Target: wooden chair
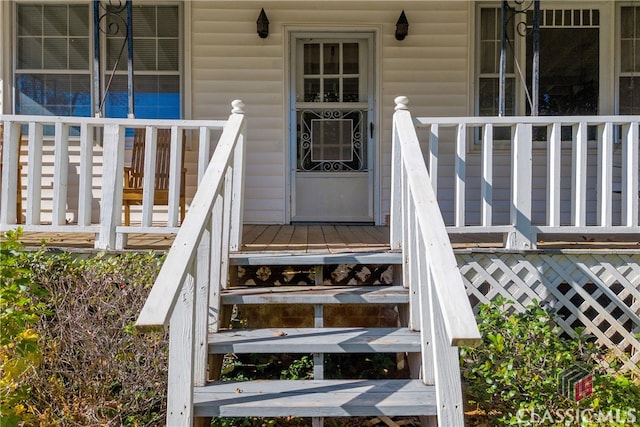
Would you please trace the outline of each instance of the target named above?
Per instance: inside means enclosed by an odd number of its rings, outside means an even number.
[[[18,172],[17,176],[16,199],[16,223],[21,224],[23,219],[22,212],[22,164],[18,161]],[[4,123],[0,122],[0,180],[2,176],[3,162],[3,153],[4,131]],[[21,126],[19,129],[19,134],[18,138],[19,142],[19,152],[18,156],[20,157],[23,147],[22,132]]]
[[[124,169],[123,203],[125,215],[125,225],[130,225],[130,205],[142,205],[143,189],[143,183],[146,129],[135,129],[131,162],[131,166]],[[158,129],[157,134],[156,164],[154,198],[154,205],[168,205],[169,191],[170,151],[171,129]],[[180,221],[184,221],[185,211],[185,180],[186,170],[184,166],[185,134],[182,133],[182,162],[180,186]]]

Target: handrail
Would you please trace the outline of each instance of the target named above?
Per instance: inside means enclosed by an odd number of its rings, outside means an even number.
[[[166,425],[193,425],[193,386],[205,385],[207,376],[208,332],[217,330],[221,289],[227,286],[227,269],[229,252],[240,247],[242,231],[242,210],[246,125],[242,102],[237,100],[232,103],[233,109],[206,170],[199,170],[200,182],[188,212],[136,322],[136,326],[141,329],[169,327],[169,363]],[[208,140],[206,131],[201,134],[201,141]],[[202,159],[206,157],[207,152],[201,152]]]
[[[391,227],[391,245],[393,249],[403,249],[403,283],[409,287],[410,295],[409,327],[420,331],[422,352],[422,381],[427,384],[435,384],[438,413],[437,422],[438,426],[463,425],[463,406],[457,345],[473,346],[479,344],[481,338],[476,322],[430,180],[411,115],[407,108],[408,98],[398,96],[393,121]]]
[[[401,165],[394,164],[392,176],[393,199],[391,221],[392,245],[408,250],[406,239],[400,244],[401,231],[406,226],[407,216],[414,216],[420,235],[407,237],[420,239],[425,249],[425,255],[434,284],[439,303],[443,311],[443,317],[450,344],[454,346],[477,344],[480,337],[475,319],[465,289],[435,195],[429,183],[429,176],[423,157],[410,113],[407,108],[408,98],[399,96],[396,100],[396,111],[394,115],[394,151],[394,160],[399,160]],[[396,191],[396,185],[401,185],[400,191]],[[401,212],[398,212],[397,206],[401,206]],[[400,194],[401,200],[395,200]]]
[[[211,220],[213,207],[217,196],[225,192],[225,178],[228,171],[234,171],[236,175],[243,162],[245,122],[242,101],[233,101],[234,108],[221,136],[218,144],[193,198],[183,224],[177,234],[160,272],[136,322],[137,327],[142,328],[168,326],[171,315],[190,267],[194,261],[203,233],[208,225],[206,220]],[[237,236],[231,240],[240,241],[242,218],[225,218],[225,223],[231,223],[231,227]],[[227,201],[231,203],[241,203],[239,199]],[[236,215],[241,215],[241,209],[234,210]]]

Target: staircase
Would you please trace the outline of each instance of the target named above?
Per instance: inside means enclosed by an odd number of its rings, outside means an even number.
[[[420,416],[425,423],[446,427],[464,425],[458,353],[458,345],[475,345],[480,339],[477,327],[441,216],[429,179],[406,103],[398,102],[394,119],[392,186],[392,204],[389,251],[368,253],[320,254],[289,254],[275,252],[250,255],[242,251],[242,190],[245,132],[244,116],[239,107],[230,117],[184,221],[136,323],[139,328],[169,327],[169,360],[167,410],[167,426],[192,425],[199,417],[295,416],[312,418],[314,426],[320,426],[324,417],[377,416]],[[211,381],[217,376],[222,355],[228,353],[312,353],[314,357],[314,380],[229,382]],[[352,379],[342,380],[325,378],[322,358],[324,353],[406,353],[413,379],[399,380]],[[224,313],[228,307],[251,304],[310,306],[313,314],[306,327],[277,324],[245,330],[227,330]],[[257,265],[313,266],[315,282],[307,286],[285,287],[238,287],[236,267]],[[393,264],[393,286],[347,286],[327,284],[322,276],[323,266],[337,264],[370,265]],[[398,307],[399,323],[385,327],[365,325],[333,326],[323,312],[328,306],[362,306],[381,305]]]
[[[414,355],[421,352],[420,334],[405,327],[369,327],[365,325],[346,327],[325,327],[324,307],[347,304],[351,307],[366,305],[394,307],[406,319],[409,300],[409,290],[400,285],[388,286],[357,286],[327,285],[322,275],[323,266],[341,264],[390,264],[396,269],[401,268],[402,258],[400,253],[388,253],[270,256],[260,255],[260,262],[270,266],[283,265],[313,269],[317,285],[262,287],[231,287],[221,293],[222,306],[259,305],[277,318],[280,305],[310,306],[308,323],[314,327],[289,327],[279,319],[280,324],[265,329],[223,330],[209,336],[209,353],[221,355],[228,353],[294,353],[314,355],[314,379],[306,381],[260,380],[245,382],[213,382],[201,387],[196,387],[194,393],[194,416],[242,417],[247,416],[276,417],[290,416],[307,417],[326,417],[371,416],[423,416],[436,414],[434,387],[425,385],[420,379],[406,380],[329,379],[331,372],[323,372],[323,353],[408,353]],[[251,255],[236,254],[230,259],[233,265],[249,266],[256,261]]]

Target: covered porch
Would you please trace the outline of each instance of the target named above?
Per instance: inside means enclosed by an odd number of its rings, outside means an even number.
[[[639,152],[639,116],[578,116],[572,117],[418,118],[396,132],[416,132],[430,175],[424,185],[432,186],[450,238],[455,248],[502,247],[513,250],[580,247],[637,248],[640,237],[638,208]],[[193,206],[193,195],[209,164],[214,162],[213,151],[228,138],[247,138],[245,129],[237,135],[225,135],[228,121],[244,115],[243,104],[235,100],[229,120],[170,120],[110,119],[3,115],[2,166],[0,204],[0,231],[23,227],[25,241],[49,240],[52,245],[106,250],[168,248],[181,224],[180,204],[185,181],[187,210]],[[298,252],[384,249],[389,243],[388,219],[397,204],[383,201],[378,226],[335,224],[257,224],[244,220],[239,250],[258,251],[280,250]],[[125,167],[130,163],[130,135],[134,129],[144,130],[149,140],[141,166],[145,174],[139,207],[133,207],[131,224],[124,224]],[[228,174],[229,188],[221,197],[248,200],[261,197],[252,169],[247,169],[243,174]],[[170,153],[166,161],[167,206],[157,206],[155,194],[158,184],[158,134],[163,129],[170,131]],[[391,164],[380,172],[382,186],[393,196],[399,194],[399,183],[390,182],[386,171],[399,165],[392,155]],[[398,110],[408,109],[406,97],[396,99]],[[244,151],[234,154],[234,162],[243,162]],[[274,205],[286,204],[284,198],[269,201]]]

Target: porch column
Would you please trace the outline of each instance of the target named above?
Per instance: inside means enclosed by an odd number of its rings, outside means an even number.
[[[532,179],[532,123],[519,123],[515,126],[512,149],[512,184],[511,207],[511,223],[516,229],[508,234],[505,244],[505,248],[521,250],[535,249],[536,240],[532,233],[531,219]]]

